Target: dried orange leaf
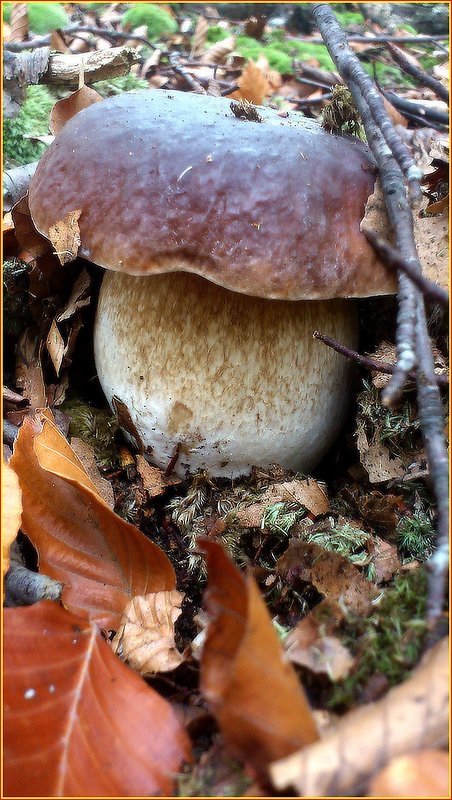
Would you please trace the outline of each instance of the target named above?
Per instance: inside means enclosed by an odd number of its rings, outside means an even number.
[[[244,99],[256,105],[262,105],[264,99],[271,91],[269,82],[259,67],[251,60],[250,60],[238,80],[239,89],[228,96],[233,99]]]
[[[446,637],[427,653],[411,676],[403,683],[389,691],[383,699],[351,711],[340,720],[331,733],[327,733],[321,741],[309,746],[302,751],[273,765],[270,770],[274,785],[280,790],[293,785],[299,795],[311,797],[361,795],[363,786],[375,771],[376,766],[383,767],[392,757],[415,752],[422,748],[441,747],[447,744],[449,729],[449,651],[448,640]]]
[[[22,511],[21,492],[17,475],[9,465],[3,464],[1,484],[2,488],[2,563],[2,568],[3,574],[9,569],[9,554],[10,546],[16,537],[20,527]]]
[[[403,477],[407,471],[407,467],[401,458],[390,453],[389,450],[377,437],[369,443],[363,424],[359,423],[357,429],[357,444],[360,455],[361,464],[368,474],[370,482],[376,484]]]
[[[326,674],[333,682],[345,678],[349,673],[355,660],[347,648],[342,644],[338,638],[331,635],[332,631],[338,626],[340,619],[340,612],[338,607],[328,601],[323,601],[317,606],[292,629],[284,641],[284,649],[292,662],[304,667],[317,674]]]
[[[223,64],[227,56],[234,50],[235,44],[235,36],[231,36],[214,44],[204,52],[200,59],[200,63],[213,64]]]
[[[59,221],[49,228],[49,238],[62,265],[75,259],[81,242],[80,231],[78,221],[82,213],[80,209],[68,213],[63,219]]]
[[[243,576],[229,559],[220,544],[204,538],[200,543],[207,559],[208,573],[208,588],[205,601],[210,620],[201,660],[201,690],[209,702],[225,739],[235,752],[261,774],[265,774],[268,764],[274,759],[316,740],[318,736],[313,716],[302,687],[292,667],[286,658],[256,583],[251,575]]]
[[[144,595],[154,591],[164,591],[176,588],[174,571],[166,555],[137,529],[117,516],[98,495],[96,488],[67,442],[55,426],[45,418],[40,421],[27,418],[20,430],[10,464],[18,474],[23,497],[22,528],[38,551],[40,571],[64,584],[62,599],[65,606],[75,613],[87,616],[106,629],[117,629],[127,603],[136,595]]]
[[[12,3],[10,22],[11,31],[10,32],[9,41],[14,42],[22,42],[27,38],[29,29],[28,8],[28,3]]]
[[[103,478],[97,466],[94,448],[87,442],[75,437],[71,437],[71,447],[75,455],[81,462],[86,473],[94,485],[97,492],[104,502],[113,510],[115,504],[113,486],[107,479]]]
[[[152,593],[146,596],[134,597],[126,607],[119,627],[112,643],[113,651],[127,662],[131,668],[144,675],[174,670],[184,660],[176,647],[174,625],[181,612],[181,605],[184,595],[176,590],[169,591]]]
[[[426,750],[392,759],[387,766],[373,778],[367,792],[368,797],[402,797],[419,798],[423,797],[450,798],[449,779],[449,757],[447,752],[439,750]]]
[[[103,99],[101,95],[93,89],[84,85],[67,97],[57,101],[52,109],[50,116],[49,127],[52,134],[57,135],[69,120],[83,109]]]
[[[320,593],[330,600],[337,600],[360,615],[364,615],[371,609],[371,597],[377,593],[374,585],[365,579],[356,566],[339,553],[329,551],[317,544],[296,539],[291,539],[288,549],[277,562],[277,573],[286,576],[288,581],[300,580],[312,583]]]
[[[72,614],[51,601],[42,601],[32,606],[4,610],[4,789],[7,796],[106,796],[110,797],[172,795],[174,787],[174,776],[191,754],[188,738],[168,703],[114,655],[93,624]]]

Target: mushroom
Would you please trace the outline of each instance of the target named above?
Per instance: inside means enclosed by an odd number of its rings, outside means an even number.
[[[110,405],[115,397],[124,403],[142,441],[158,465],[166,467],[178,445],[177,475],[204,468],[212,475],[232,477],[248,473],[254,464],[265,468],[275,463],[292,470],[310,471],[325,454],[344,423],[351,393],[350,366],[347,361],[312,338],[317,328],[352,348],[357,344],[356,304],[347,298],[393,293],[394,277],[380,264],[360,229],[367,201],[373,191],[377,173],[369,149],[357,140],[327,133],[315,122],[293,113],[285,117],[270,109],[242,109],[221,98],[161,90],[120,95],[87,108],[70,119],[42,158],[30,185],[29,204],[35,227],[44,235],[71,212],[81,211],[79,255],[107,269],[99,296],[94,337],[95,359],[101,384]]]

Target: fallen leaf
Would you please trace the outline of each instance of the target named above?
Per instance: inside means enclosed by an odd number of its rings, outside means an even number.
[[[375,583],[379,585],[390,580],[399,570],[401,566],[396,546],[374,535],[370,541],[373,547],[372,560],[375,571]]]
[[[174,625],[181,612],[181,605],[184,595],[176,590],[151,593],[146,596],[134,597],[126,607],[118,629],[112,641],[112,649],[120,657],[128,663],[130,667],[144,676],[173,670],[183,662],[183,657],[176,648]]]
[[[236,513],[237,519],[243,527],[260,527],[267,508],[272,505],[279,502],[298,503],[306,508],[313,516],[317,516],[328,513],[330,506],[328,498],[325,491],[320,484],[313,479],[297,480],[270,485],[257,502]]]
[[[174,788],[174,776],[191,754],[188,738],[168,703],[114,655],[93,624],[70,613],[51,601],[42,601],[32,606],[4,610],[4,790],[8,796],[102,796],[115,797],[172,795]]]
[[[206,555],[208,571],[208,588],[204,599],[210,620],[201,659],[201,690],[208,701],[227,742],[239,757],[261,774],[265,774],[269,763],[274,759],[316,740],[318,736],[311,710],[303,690],[293,669],[284,656],[283,651],[255,581],[251,575],[243,576],[226,555],[220,544],[203,538],[199,543]]]
[[[42,351],[42,342],[37,332],[33,328],[29,328],[24,331],[17,344],[16,361],[16,371],[15,378],[16,386],[22,391],[22,396],[29,401],[29,407],[26,411],[32,413],[37,409],[45,408],[47,404],[41,357]]]
[[[63,358],[65,353],[65,343],[57,325],[55,320],[53,320],[50,327],[46,340],[46,347],[57,376],[59,375]]]
[[[449,729],[449,645],[446,637],[427,653],[409,678],[403,683],[389,691],[381,700],[350,711],[337,724],[334,730],[320,741],[270,767],[271,777],[276,788],[281,791],[289,786],[295,787],[298,795],[310,797],[361,795],[376,766],[383,767],[391,758],[410,753],[415,753],[420,749],[442,747],[447,744]]]
[[[73,451],[82,464],[84,469],[94,485],[95,489],[104,502],[113,510],[115,504],[114,493],[112,485],[107,479],[103,478],[97,466],[94,448],[88,442],[76,437],[72,437],[70,445]]]
[[[76,312],[89,305],[90,301],[90,293],[91,279],[86,269],[83,269],[74,284],[71,294],[64,307],[56,316],[56,321],[60,323],[71,318]]]
[[[319,545],[297,539],[291,539],[287,551],[277,560],[276,571],[278,575],[284,575],[288,582],[300,580],[312,583],[321,594],[328,600],[336,600],[359,615],[365,615],[371,609],[371,597],[376,594],[376,587],[364,578],[360,571],[347,559],[338,553],[327,550]]]
[[[28,8],[28,3],[12,3],[11,9],[9,42],[21,42],[27,39],[29,29]]]
[[[15,540],[21,524],[22,509],[21,494],[18,477],[12,468],[8,464],[3,464],[1,480],[2,494],[2,514],[1,518],[2,522],[2,570],[3,574],[8,570],[10,561],[9,554],[11,543]]]
[[[235,44],[235,36],[231,36],[214,44],[204,52],[200,59],[200,63],[212,64],[221,64],[225,62],[227,56],[234,50]]]
[[[231,99],[238,99],[246,100],[256,105],[262,105],[265,97],[271,92],[269,82],[257,65],[251,59],[246,66],[237,82],[239,89],[227,96]]]
[[[82,212],[80,209],[68,213],[64,218],[53,225],[49,229],[49,238],[54,248],[60,262],[63,265],[75,259],[77,255],[81,242],[80,231],[78,221]]]
[[[330,624],[322,622],[315,613],[317,606],[292,629],[284,641],[284,648],[291,662],[304,667],[317,674],[326,674],[331,681],[337,681],[346,677],[349,673],[355,660],[347,648],[342,644],[338,638],[330,635],[328,629],[336,626],[335,620]]]
[[[372,778],[366,794],[370,797],[400,797],[421,798],[425,797],[450,798],[449,780],[450,774],[449,756],[446,751],[426,749],[409,755],[402,756],[392,759],[385,768]]]
[[[376,438],[369,443],[362,423],[358,422],[357,431],[357,445],[360,455],[361,464],[368,474],[369,481],[376,484],[403,477],[407,471],[407,467],[401,458],[390,453],[389,449],[381,442]]]
[[[165,554],[136,528],[119,517],[100,498],[95,487],[67,442],[49,418],[33,419],[27,418],[20,430],[10,463],[18,475],[23,497],[22,528],[38,551],[40,572],[64,583],[62,602],[72,612],[87,616],[106,629],[117,629],[124,609],[133,596],[175,589],[174,570]]]
[[[28,193],[17,202],[13,207],[11,212],[15,230],[15,234],[19,244],[20,250],[25,251],[33,258],[43,255],[51,249],[48,240],[38,233],[34,226],[30,215],[28,201]]]
[[[195,30],[193,36],[190,57],[193,58],[203,54],[209,27],[209,23],[204,16],[199,16],[197,20]]]
[[[437,216],[416,217],[414,221],[414,235],[416,246],[425,276],[445,289],[449,289],[449,230],[448,213],[445,211]]]
[[[149,497],[152,498],[163,494],[168,487],[179,484],[182,480],[174,476],[166,477],[163,471],[157,467],[150,465],[142,455],[138,454],[136,460],[137,470],[143,480],[143,485],[147,492]]]
[[[52,134],[57,135],[71,118],[84,109],[95,103],[103,100],[102,96],[95,90],[83,84],[78,90],[73,92],[68,96],[56,102],[52,109],[50,116],[49,127]]]

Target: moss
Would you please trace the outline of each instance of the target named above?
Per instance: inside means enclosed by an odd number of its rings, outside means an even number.
[[[155,4],[141,3],[137,3],[124,14],[123,21],[123,25],[129,26],[132,30],[143,25],[147,25],[147,37],[152,41],[176,32],[178,28],[176,20],[164,9]]]
[[[5,159],[16,164],[27,164],[40,158],[45,149],[45,143],[37,142],[24,137],[28,135],[44,135],[49,133],[49,122],[50,112],[54,104],[55,99],[49,90],[43,86],[37,85],[27,87],[26,98],[17,116],[11,119],[4,119],[3,126],[3,150]]]
[[[283,74],[292,73],[292,59],[277,47],[269,45],[264,45],[251,37],[241,36],[236,39],[236,49],[243,57],[257,61],[262,54],[267,58],[270,67]]]
[[[430,516],[424,512],[419,512],[411,516],[405,516],[399,521],[396,531],[396,541],[402,555],[410,560],[415,559],[420,561],[424,561],[430,556],[433,551],[435,536]]]
[[[309,43],[290,38],[283,39],[282,35],[283,31],[276,30],[269,35],[269,40],[272,48],[277,48],[280,52],[285,54],[291,58],[291,60],[296,59],[302,61],[314,59],[318,61],[320,66],[324,69],[330,71],[335,70],[335,65],[331,58],[325,45]]]
[[[362,701],[364,689],[373,675],[382,674],[392,687],[406,679],[419,660],[427,627],[425,620],[426,602],[426,574],[422,568],[398,576],[391,587],[385,591],[382,601],[371,616],[354,624],[348,623],[345,628],[342,641],[357,658],[357,664],[352,674],[334,686],[328,704],[330,708],[343,711]]]
[[[358,25],[363,25],[365,22],[364,18],[362,14],[358,12],[354,12],[346,11],[345,12],[335,11],[335,15],[338,21],[342,27],[348,27]]]
[[[93,88],[97,91],[104,97],[108,97],[127,92],[145,89],[149,89],[149,84],[145,80],[138,78],[134,73],[129,73],[129,74],[107,80],[99,81],[93,84]]]
[[[230,34],[230,32],[226,31],[223,27],[219,26],[211,26],[208,30],[206,40],[208,44],[214,44],[227,38]]]
[[[69,24],[70,20],[62,5],[58,3],[52,2],[38,3],[40,2],[29,2],[28,7],[29,28],[32,32],[39,35],[44,34],[56,29],[65,27]],[[9,22],[13,3],[3,3],[3,20]]]

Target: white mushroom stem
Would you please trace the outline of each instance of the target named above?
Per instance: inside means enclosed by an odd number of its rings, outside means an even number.
[[[349,346],[356,349],[357,331],[355,304],[349,300],[309,301],[270,300],[233,293],[193,274],[177,273],[139,277],[110,272],[105,275],[100,294],[95,330],[95,355],[99,378],[109,402],[117,396],[126,406],[145,446],[152,448],[152,460],[165,469],[178,443],[181,449],[175,472],[181,476],[203,468],[213,476],[234,477],[249,473],[253,465],[267,467],[276,463],[291,469],[308,472],[319,462],[338,434],[346,416],[350,393],[350,366],[345,359],[312,338],[316,328]]]

